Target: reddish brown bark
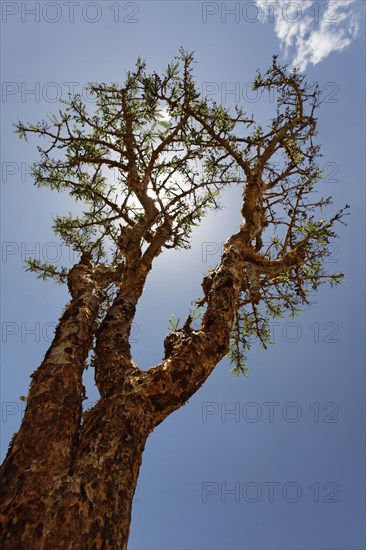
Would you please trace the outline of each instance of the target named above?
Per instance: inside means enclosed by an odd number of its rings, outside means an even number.
[[[0,517],[2,534],[1,538],[2,546],[12,548],[27,548],[40,545],[51,525],[49,519],[57,510],[59,501],[68,482],[78,442],[84,394],[82,375],[95,333],[98,311],[103,297],[102,288],[116,275],[93,269],[91,265],[80,262],[69,272],[68,283],[72,299],[60,320],[52,343],[41,365],[33,374],[24,418],[20,429],[13,438],[6,458],[2,466],[0,492],[1,502]]]
[[[76,284],[77,292],[62,318],[53,343],[42,364],[33,377],[25,419],[11,447],[3,466],[2,507],[1,519],[4,530],[1,541],[4,548],[127,548],[132,501],[146,439],[155,426],[180,406],[198,389],[227,350],[235,303],[240,287],[240,270],[244,262],[234,244],[229,246],[223,261],[223,270],[216,275],[212,289],[207,298],[209,303],[202,331],[188,335],[163,363],[147,372],[140,371],[131,361],[128,342],[129,330],[148,269],[145,258],[137,271],[127,273],[120,291],[99,333],[97,341],[97,378],[102,396],[97,405],[80,420],[82,396],[81,372],[92,342],[99,297],[94,284],[86,277],[87,283],[82,288]]]

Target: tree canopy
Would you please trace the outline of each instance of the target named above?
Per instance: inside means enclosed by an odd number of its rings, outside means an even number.
[[[326,281],[336,285],[343,275],[326,273],[325,260],[331,253],[329,242],[337,236],[332,226],[344,216],[344,208],[326,220],[322,210],[332,202],[330,197],[321,196],[323,174],[319,166],[320,148],[316,141],[317,132],[315,112],[321,102],[320,89],[307,84],[304,75],[279,64],[275,55],[271,66],[265,74],[258,72],[253,83],[253,90],[267,89],[276,99],[274,116],[264,128],[240,107],[227,108],[203,97],[194,77],[194,55],[181,49],[179,54],[161,75],[147,72],[146,63],[140,59],[123,84],[90,83],[89,94],[95,98],[95,109],[89,107],[78,94],[64,102],[65,107],[37,124],[16,124],[20,138],[33,133],[46,139],[47,147],[39,147],[40,161],[32,165],[35,184],[59,191],[65,191],[82,204],[82,215],[55,216],[53,228],[62,240],[73,247],[86,262],[92,262],[106,277],[99,317],[102,321],[123,279],[123,274],[138,260],[149,272],[153,259],[164,249],[189,247],[191,232],[210,208],[220,209],[220,190],[237,184],[243,186],[242,225],[237,237],[245,243],[246,260],[231,333],[230,356],[235,372],[247,373],[246,354],[254,338],[258,338],[263,348],[270,342],[269,320],[273,317],[293,316],[310,302],[311,294]],[[51,277],[60,282],[67,282],[69,271],[66,267],[30,260],[28,268],[43,278]],[[193,314],[187,320],[184,327],[190,327],[195,315],[197,329],[207,306],[214,273],[208,273],[203,282],[203,296],[197,299]]]

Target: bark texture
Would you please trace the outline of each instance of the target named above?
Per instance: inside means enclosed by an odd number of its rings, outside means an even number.
[[[2,548],[127,548],[132,502],[146,439],[156,425],[180,406],[200,387],[227,350],[237,297],[242,286],[242,271],[245,265],[243,234],[239,233],[228,241],[220,268],[212,279],[206,298],[208,305],[201,331],[184,331],[162,363],[146,372],[140,371],[131,358],[128,340],[131,325],[151,262],[148,255],[134,261],[133,269],[124,268],[121,287],[97,335],[95,356],[96,380],[102,396],[96,406],[81,417],[83,393],[81,377],[96,328],[96,318],[102,295],[101,285],[91,266],[80,264],[70,272],[69,283],[72,299],[61,319],[53,342],[42,363],[33,376],[24,420],[19,432],[15,435],[2,469],[1,500]]]
[[[131,514],[131,505],[146,440],[150,432],[172,412],[180,407],[203,383],[223,356],[227,353],[231,329],[248,259],[248,239],[246,230],[241,230],[226,243],[221,264],[206,286],[207,308],[200,331],[183,331],[162,363],[146,372],[141,372],[131,359],[128,338],[137,302],[142,292],[146,276],[151,265],[146,256],[134,261],[131,269],[125,268],[121,288],[98,333],[95,358],[96,378],[101,394],[99,403],[81,419],[83,392],[81,377],[96,328],[96,318],[102,295],[101,285],[91,266],[80,264],[69,273],[69,285],[72,299],[61,319],[54,340],[42,364],[33,376],[24,420],[20,430],[15,436],[3,465],[1,493],[2,548],[126,548]]]

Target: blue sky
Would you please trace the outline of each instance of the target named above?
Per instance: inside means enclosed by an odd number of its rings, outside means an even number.
[[[2,13],[2,147],[2,266],[1,454],[4,458],[11,435],[19,428],[23,403],[19,397],[27,394],[30,374],[39,364],[49,344],[55,324],[68,298],[66,289],[39,281],[20,267],[27,253],[43,260],[58,258],[65,263],[73,257],[67,247],[61,247],[50,230],[51,216],[74,208],[67,198],[34,187],[25,166],[37,159],[36,143],[19,142],[12,129],[14,120],[37,121],[55,109],[57,97],[67,98],[68,91],[81,92],[88,81],[121,81],[139,56],[146,58],[149,69],[161,71],[181,47],[195,51],[197,81],[205,94],[227,105],[238,102],[263,122],[271,116],[273,105],[267,96],[255,97],[249,86],[258,68],[265,72],[274,53],[283,61],[297,64],[307,73],[309,82],[319,81],[325,100],[319,112],[319,137],[327,170],[323,193],[334,195],[334,209],[351,204],[347,227],[340,226],[329,268],[346,273],[345,283],[334,289],[321,287],[311,311],[273,326],[276,345],[261,353],[255,346],[249,357],[250,379],[234,378],[225,359],[191,401],[156,429],[147,443],[133,511],[129,550],[295,550],[365,549],[365,444],[364,310],[365,118],[365,19],[363,2],[216,2],[100,1],[58,2],[1,2]],[[139,306],[133,336],[134,360],[144,369],[160,361],[170,315],[185,317],[192,301],[200,295],[201,276],[218,262],[221,245],[240,224],[238,188],[223,195],[224,210],[209,215],[193,235],[191,250],[179,252],[167,251],[158,258]],[[90,405],[96,397],[89,370],[86,377]]]

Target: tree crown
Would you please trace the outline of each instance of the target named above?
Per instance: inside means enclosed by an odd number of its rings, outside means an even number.
[[[16,124],[20,137],[36,134],[47,140],[47,148],[38,147],[41,159],[32,166],[35,185],[66,192],[82,205],[82,215],[55,216],[53,228],[62,240],[81,254],[81,262],[110,275],[104,289],[105,297],[101,311],[101,321],[107,312],[111,298],[123,284],[126,271],[139,269],[150,270],[154,258],[165,248],[187,248],[193,226],[199,224],[208,209],[220,207],[220,192],[226,187],[239,184],[243,186],[242,221],[241,230],[228,241],[241,240],[246,261],[234,320],[229,354],[236,373],[247,373],[246,356],[253,337],[258,337],[264,349],[270,341],[269,320],[287,313],[292,316],[310,302],[311,295],[323,282],[340,283],[341,273],[327,274],[324,261],[331,254],[330,241],[335,238],[334,224],[344,216],[345,208],[326,220],[322,210],[332,202],[330,197],[319,196],[323,175],[319,166],[320,148],[316,141],[316,110],[321,103],[320,88],[308,86],[303,75],[278,64],[276,56],[266,74],[258,72],[252,88],[274,90],[276,100],[274,116],[265,128],[258,124],[239,107],[231,109],[203,97],[193,76],[194,59],[191,53],[182,50],[161,75],[147,72],[145,61],[138,59],[135,70],[128,72],[124,84],[90,83],[89,92],[96,100],[93,113],[78,94],[70,98],[57,113],[36,124]],[[51,277],[60,282],[67,282],[70,271],[65,267],[30,260],[27,267],[43,278]],[[214,271],[206,276],[202,284],[204,296],[196,304],[198,313],[204,312],[210,298]],[[191,329],[191,315],[185,323],[185,329]],[[176,322],[172,332],[179,332]]]

